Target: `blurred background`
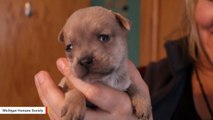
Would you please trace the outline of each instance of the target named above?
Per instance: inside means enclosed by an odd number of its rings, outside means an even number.
[[[175,35],[171,36],[179,28],[183,9],[183,0],[177,0],[175,1],[167,0],[93,0],[0,0],[0,78],[0,106],[42,106],[37,93],[34,82],[34,76],[38,71],[43,70],[49,71],[54,80],[58,83],[62,76],[58,71],[54,62],[60,57],[65,56],[64,52],[64,48],[62,44],[58,43],[57,38],[59,32],[66,20],[75,10],[90,6],[102,6],[120,13],[126,17],[131,21],[132,27],[128,35],[129,57],[137,66],[143,66],[149,63],[160,59],[165,56],[164,46],[163,45],[166,40],[175,38]],[[47,115],[0,115],[0,120],[43,120],[48,119]]]

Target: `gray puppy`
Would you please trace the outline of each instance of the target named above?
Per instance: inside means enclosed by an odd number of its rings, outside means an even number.
[[[132,84],[128,74],[128,66],[124,62],[128,59],[127,52],[127,44],[126,40],[127,33],[130,29],[130,25],[128,20],[124,17],[119,14],[106,9],[101,7],[90,7],[81,9],[73,13],[68,19],[66,23],[62,29],[59,35],[59,40],[65,43],[66,49],[66,53],[71,63],[71,70],[74,75],[79,78],[85,81],[93,83],[94,82],[99,82],[109,86],[116,89],[123,91],[127,91],[132,101],[133,109],[136,116],[140,119],[146,120],[150,119],[151,110],[151,106],[150,101],[148,97],[144,96],[144,92],[139,90]],[[73,87],[72,83],[71,83],[65,78],[62,79],[61,85],[66,92],[65,97],[65,102],[61,112],[61,116],[63,120],[83,120],[85,112],[86,106],[86,100],[84,95]]]

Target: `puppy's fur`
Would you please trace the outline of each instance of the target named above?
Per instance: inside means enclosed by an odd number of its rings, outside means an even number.
[[[127,33],[130,29],[130,25],[128,20],[119,14],[106,9],[101,7],[91,7],[87,8],[81,9],[72,14],[68,19],[66,23],[62,29],[59,36],[59,40],[65,43],[66,49],[66,54],[70,60],[72,73],[77,77],[85,81],[90,82],[99,82],[119,90],[128,92],[131,99],[136,116],[140,119],[149,119],[151,111],[150,100],[144,96],[143,91],[139,91],[131,82],[127,70],[128,70],[126,62],[127,58],[127,44],[126,39]],[[63,120],[83,120],[86,106],[85,103],[85,99],[84,95],[74,88],[71,83],[66,80],[67,79],[63,77],[62,84],[63,89],[68,88],[65,98],[65,103],[63,108],[61,114]]]

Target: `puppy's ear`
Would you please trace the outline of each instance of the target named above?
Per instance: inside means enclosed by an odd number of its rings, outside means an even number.
[[[63,29],[61,29],[60,33],[59,31],[58,40],[60,42],[64,42],[64,36]]]
[[[129,31],[131,27],[130,22],[128,19],[121,15],[122,14],[116,13],[114,12],[116,18],[121,26],[122,27],[126,30]]]

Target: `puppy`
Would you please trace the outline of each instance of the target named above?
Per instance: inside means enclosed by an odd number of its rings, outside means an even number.
[[[138,89],[132,84],[128,74],[128,67],[125,63],[125,60],[127,60],[127,33],[130,29],[130,25],[128,20],[124,17],[119,14],[106,9],[101,7],[90,7],[81,9],[73,13],[68,19],[66,23],[62,29],[59,35],[59,40],[65,43],[67,57],[69,58],[71,65],[71,70],[74,75],[82,80],[86,81],[91,83],[96,82],[102,83],[113,88],[123,91],[127,91],[132,101],[133,109],[135,114],[139,119],[148,120],[150,117],[151,111],[151,107],[149,98],[145,96],[143,92]],[[63,120],[83,120],[85,112],[86,106],[86,100],[83,94],[74,88],[70,82],[64,78],[61,83],[62,88],[66,91],[65,98],[65,102],[61,112],[61,116]]]

